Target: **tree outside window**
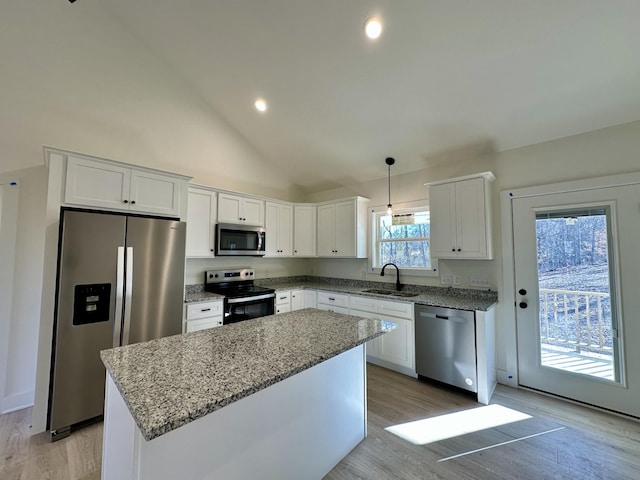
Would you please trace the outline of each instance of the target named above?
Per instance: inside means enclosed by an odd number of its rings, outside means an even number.
[[[379,268],[388,263],[394,263],[402,269],[411,269],[417,271],[429,271],[433,270],[430,255],[430,213],[425,207],[417,209],[397,211],[390,215],[385,212],[373,213],[373,221],[375,226],[373,256],[373,268]]]

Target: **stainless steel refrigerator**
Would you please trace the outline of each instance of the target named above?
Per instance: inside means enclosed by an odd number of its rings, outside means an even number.
[[[53,441],[69,434],[70,427],[102,415],[104,406],[105,369],[98,354],[101,350],[181,333],[183,304],[185,252],[185,223],[175,220],[63,209],[61,214],[51,376],[49,399],[48,426]]]

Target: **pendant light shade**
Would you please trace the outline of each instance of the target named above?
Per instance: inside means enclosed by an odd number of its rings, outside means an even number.
[[[395,159],[391,157],[388,157],[384,160],[388,167],[388,200],[387,211],[387,215],[392,215],[392,207],[390,195],[390,171],[391,165],[395,164]]]

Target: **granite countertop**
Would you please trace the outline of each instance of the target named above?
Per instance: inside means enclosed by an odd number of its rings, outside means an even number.
[[[402,291],[417,293],[417,296],[407,297],[362,292],[367,289],[378,289],[393,290],[396,285],[380,282],[320,277],[300,276],[298,277],[279,277],[267,279],[256,280],[256,284],[272,288],[276,290],[307,289],[349,294],[354,294],[388,300],[410,302],[417,304],[473,311],[487,311],[498,302],[498,292],[492,291],[443,287],[423,286],[407,284],[403,285]],[[224,297],[220,295],[203,291],[203,285],[197,285],[186,286],[185,303],[223,299]]]
[[[201,302],[205,301],[224,300],[224,296],[219,294],[203,291],[205,290],[199,290],[193,289],[190,291],[187,289],[185,294],[185,298],[184,302],[187,303]]]
[[[313,309],[305,309],[294,312],[259,318],[225,326],[102,351],[101,358],[123,397],[134,419],[145,439],[150,440],[157,437],[296,374],[395,328],[393,323]]]
[[[310,277],[294,278],[280,280],[276,278],[256,281],[259,285],[268,286],[276,290],[309,289],[349,294],[354,294],[388,300],[409,302],[424,305],[474,311],[486,311],[496,304],[498,299],[497,292],[468,289],[448,288],[411,285],[403,285],[402,292],[417,292],[417,296],[407,297],[362,292],[367,289],[376,289],[395,290],[395,284],[366,281],[339,279],[322,279],[315,281]]]

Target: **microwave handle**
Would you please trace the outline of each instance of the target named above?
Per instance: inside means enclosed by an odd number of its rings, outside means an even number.
[[[263,236],[261,232],[256,232],[256,233],[258,237],[258,246],[257,250],[262,252]]]

